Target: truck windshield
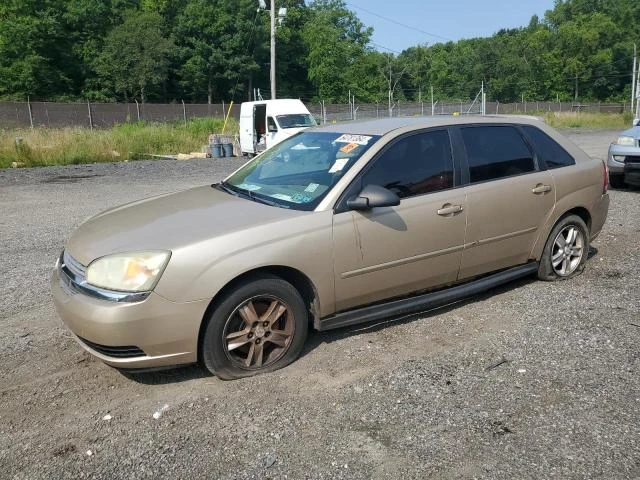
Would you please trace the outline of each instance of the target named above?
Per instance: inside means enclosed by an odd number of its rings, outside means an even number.
[[[276,117],[279,125],[284,129],[316,126],[317,124],[314,118],[309,114],[289,114],[287,115],[280,115]]]
[[[369,148],[378,140],[379,136],[356,135],[327,132],[307,132],[298,134],[274,146],[248,163],[221,184],[226,188],[256,201],[273,204],[279,207],[310,211],[315,208],[338,181]]]

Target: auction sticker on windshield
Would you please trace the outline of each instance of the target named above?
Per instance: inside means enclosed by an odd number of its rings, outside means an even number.
[[[361,145],[367,145],[371,139],[371,136],[344,134],[335,140],[335,142],[340,143],[345,143],[352,144],[350,143]]]
[[[335,173],[342,170],[349,160],[348,158],[344,158],[340,159],[337,159],[330,169],[328,173]]]

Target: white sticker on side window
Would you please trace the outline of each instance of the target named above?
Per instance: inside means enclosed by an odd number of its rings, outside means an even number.
[[[357,135],[347,134],[343,134],[342,136],[335,140],[335,142],[340,143],[351,143],[361,145],[367,145],[371,139],[371,136]]]
[[[342,170],[345,166],[349,160],[348,158],[343,158],[341,159],[337,159],[330,169],[328,173],[335,173]]]

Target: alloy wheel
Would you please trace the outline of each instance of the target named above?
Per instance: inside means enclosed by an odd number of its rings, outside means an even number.
[[[584,245],[584,239],[582,231],[576,225],[568,225],[560,231],[556,237],[552,248],[551,263],[556,274],[560,276],[568,276],[575,272],[582,260]]]
[[[225,325],[223,343],[227,357],[235,364],[245,369],[262,369],[274,363],[284,355],[288,349],[294,336],[295,324],[291,308],[282,300],[272,296],[262,295],[250,299],[241,304],[232,312]]]

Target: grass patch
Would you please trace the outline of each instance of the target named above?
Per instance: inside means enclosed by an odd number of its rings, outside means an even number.
[[[622,114],[596,113],[564,112],[560,113],[546,112],[541,115],[550,126],[557,128],[577,128],[606,129],[623,130],[631,127],[633,118],[630,112]]]
[[[141,123],[122,124],[108,130],[77,128],[49,129],[45,128],[0,130],[0,168],[6,168],[17,162],[28,167],[146,159],[155,154],[164,155],[199,151],[207,142],[209,133],[222,133],[224,120],[219,118],[190,119],[187,123],[153,124]],[[237,121],[230,119],[225,133],[234,136],[238,131]],[[22,138],[21,144],[16,144],[16,138]]]

